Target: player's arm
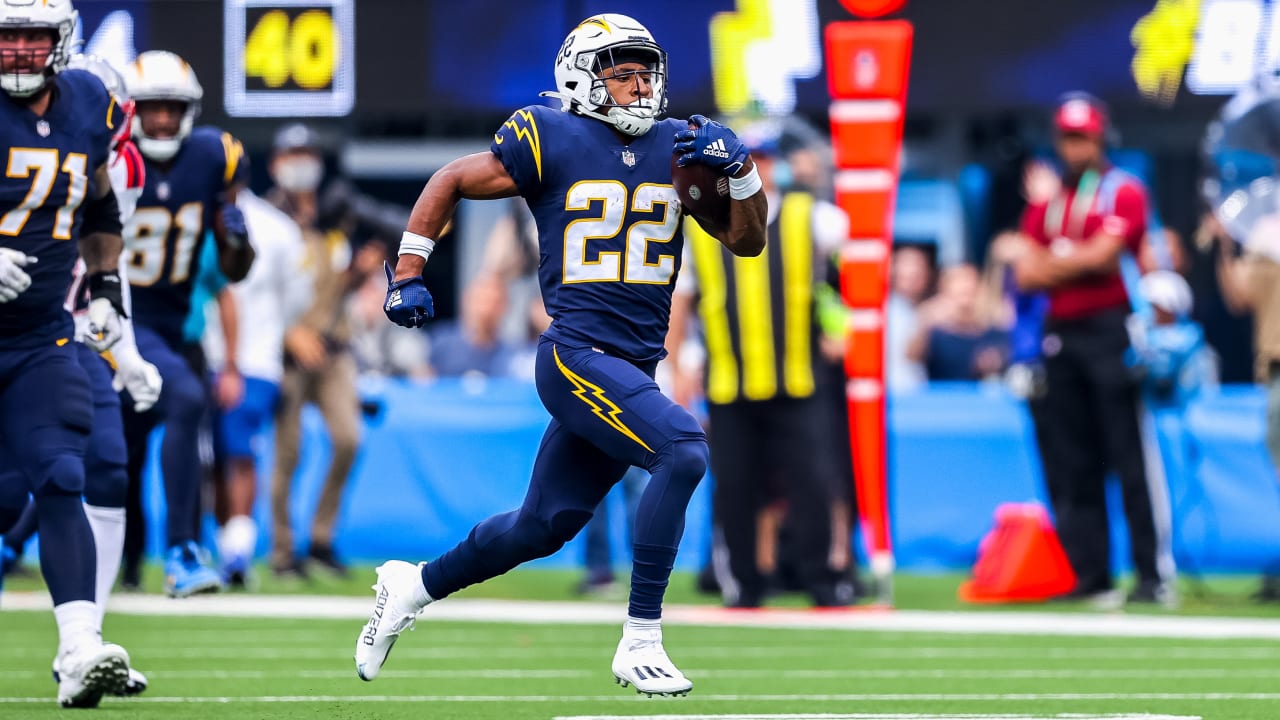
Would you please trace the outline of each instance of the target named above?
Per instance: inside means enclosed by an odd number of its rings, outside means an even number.
[[[127,317],[123,297],[123,284],[118,269],[123,246],[122,229],[117,201],[104,163],[95,172],[90,196],[82,206],[82,221],[78,246],[86,267],[86,277],[90,295],[89,314],[89,336],[85,341],[86,345],[99,352],[107,350],[119,341],[122,335],[122,318]]]
[[[738,256],[751,257],[757,256],[764,250],[766,237],[767,213],[767,202],[765,194],[762,189],[757,189],[753,194],[741,199],[732,197],[731,189],[729,224],[728,228],[712,234],[733,253]],[[757,172],[753,161],[749,158],[743,170],[730,181],[749,177]]]
[[[412,208],[406,231],[423,238],[432,239],[440,237],[451,218],[460,199],[493,199],[513,197],[520,193],[517,185],[497,157],[490,152],[480,152],[454,160],[432,175]],[[403,243],[394,275],[396,281],[421,275],[427,256],[406,252]]]
[[[451,162],[432,175],[414,206],[400,246],[396,268],[393,274],[389,265],[385,266],[388,282],[384,311],[390,320],[405,327],[421,327],[434,313],[433,302],[421,276],[426,262],[434,247],[436,238],[442,235],[460,199],[495,199],[519,195],[519,188],[502,163],[492,152],[484,152],[465,156]]]
[[[239,282],[246,277],[255,258],[255,251],[249,240],[248,228],[242,213],[235,204],[235,197],[243,185],[236,185],[225,191],[222,205],[218,212],[213,230],[214,239],[217,247],[219,268],[230,282]]]
[[[221,137],[224,156],[222,181],[223,191],[220,196],[221,205],[215,217],[213,232],[218,252],[219,269],[233,283],[243,280],[252,265],[255,255],[243,214],[236,205],[236,198],[240,190],[247,186],[247,164],[241,143],[228,133],[223,133]]]
[[[767,203],[757,169],[746,147],[731,129],[702,115],[694,115],[689,118],[689,128],[676,134],[674,152],[678,155],[677,164],[682,167],[695,162],[703,163],[730,179],[730,211],[728,228],[712,233],[736,256],[755,257],[763,251],[766,241]],[[709,153],[708,146],[716,145]]]

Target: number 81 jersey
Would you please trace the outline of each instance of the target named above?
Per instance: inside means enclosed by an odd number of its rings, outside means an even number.
[[[204,126],[194,129],[172,160],[163,164],[146,160],[144,189],[133,215],[125,226],[123,233],[128,264],[128,280],[131,286],[134,322],[156,332],[173,344],[181,343],[183,325],[191,308],[191,299],[199,269],[202,243],[230,189],[242,184],[248,176],[242,145],[230,135],[212,127]]]
[[[93,188],[93,172],[107,160],[112,137],[126,119],[99,79],[82,70],[66,70],[52,78],[54,96],[44,116],[36,116],[25,106],[0,91],[0,246],[16,249],[39,260],[25,268],[33,284],[12,302],[0,304],[0,346],[12,346],[20,335],[24,344],[36,344],[71,337],[71,321],[63,306],[79,253],[78,243],[83,203]]]
[[[663,357],[673,287],[681,262],[683,238],[680,232],[680,207],[670,171],[675,134],[688,125],[674,118],[657,122],[647,133],[627,143],[604,122],[541,106],[531,106],[517,111],[497,132],[490,148],[519,188],[535,218],[539,237],[539,277],[545,308],[554,321],[545,336],[574,347],[595,347],[633,362],[653,362]]]

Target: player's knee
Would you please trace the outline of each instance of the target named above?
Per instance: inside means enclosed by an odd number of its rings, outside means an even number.
[[[86,464],[85,500],[88,504],[99,507],[115,508],[124,507],[127,498],[129,481],[126,466],[106,463],[96,465]]]
[[[39,469],[39,473],[32,489],[32,494],[38,497],[46,495],[79,495],[83,493],[85,476],[83,457],[69,453],[62,453],[53,456],[45,461]]]
[[[517,521],[517,534],[530,559],[548,556],[558,551],[584,527],[591,517],[592,512],[575,509],[567,509],[555,513],[548,520],[523,511]]]
[[[706,474],[709,462],[709,448],[705,437],[675,440],[670,446],[672,469],[671,478],[696,486]]]

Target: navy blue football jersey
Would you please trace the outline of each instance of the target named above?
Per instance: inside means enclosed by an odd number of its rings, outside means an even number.
[[[136,210],[124,229],[134,322],[151,329],[175,344],[181,341],[183,326],[191,308],[191,301],[201,262],[200,245],[207,229],[213,228],[215,215],[227,197],[227,190],[244,182],[248,176],[242,145],[232,136],[213,127],[203,126],[194,129],[170,162],[162,164],[147,159],[145,186]]]
[[[0,163],[5,164],[0,176],[0,246],[17,249],[39,260],[25,268],[33,284],[12,302],[0,304],[0,344],[36,344],[73,335],[70,316],[63,307],[76,264],[83,202],[94,193],[94,172],[108,159],[112,137],[125,117],[99,79],[84,70],[65,70],[52,79],[54,98],[44,116],[34,115],[26,106],[0,91]]]
[[[517,111],[495,134],[491,149],[517,184],[537,223],[539,238],[539,280],[546,310],[554,321],[545,335],[558,342],[577,347],[591,346],[632,361],[647,362],[662,358],[673,287],[681,262],[683,242],[680,208],[670,169],[675,134],[688,126],[684,121],[669,119],[656,122],[649,132],[626,143],[604,122],[541,106],[531,106]]]

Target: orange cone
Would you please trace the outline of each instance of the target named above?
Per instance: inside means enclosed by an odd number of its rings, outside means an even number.
[[[962,584],[957,595],[961,601],[976,603],[991,603],[1041,601],[1070,591],[1075,587],[1076,578],[1045,509],[1037,503],[1007,503],[997,507],[995,528],[981,541],[978,560],[973,568],[973,579]]]

